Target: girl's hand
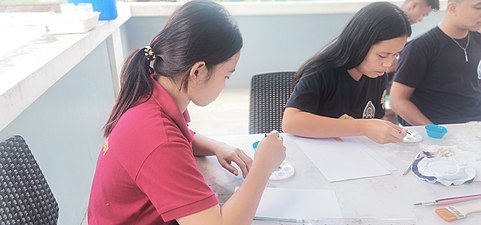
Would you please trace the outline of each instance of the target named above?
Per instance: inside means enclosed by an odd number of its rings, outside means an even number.
[[[232,165],[232,161],[233,162],[238,165],[242,172],[244,179],[247,175],[252,165],[252,160],[245,152],[238,148],[226,144],[222,146],[222,148],[217,152],[216,156],[218,161],[221,165],[224,168],[236,176],[239,175],[239,171]]]
[[[372,140],[376,142],[381,144],[402,142],[403,138],[408,133],[403,128],[396,125],[390,122],[385,120],[375,119],[367,119],[363,121],[363,134]]]
[[[260,163],[264,166],[270,171],[271,171],[278,167],[286,157],[286,149],[283,143],[283,139],[279,135],[278,131],[275,130],[270,133],[266,135],[266,136],[259,144],[256,150],[255,154],[254,161]]]

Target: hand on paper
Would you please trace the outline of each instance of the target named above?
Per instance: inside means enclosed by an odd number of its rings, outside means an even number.
[[[218,161],[221,165],[224,168],[235,175],[239,175],[239,171],[231,164],[233,162],[238,165],[242,172],[242,174],[244,178],[246,177],[249,170],[252,165],[252,160],[245,152],[240,149],[226,144],[227,145],[224,145],[222,150],[218,151],[216,155]]]
[[[283,145],[283,141],[282,137],[280,137],[278,132],[274,130],[270,133],[266,135],[266,136],[259,144],[255,152],[254,161],[260,162],[264,166],[266,166],[269,171],[276,169],[282,162],[286,158],[285,146]]]
[[[375,119],[365,119],[367,120],[362,120],[363,124],[361,128],[363,135],[367,137],[373,141],[381,144],[402,142],[403,138],[408,133],[404,129],[390,122],[385,120]]]

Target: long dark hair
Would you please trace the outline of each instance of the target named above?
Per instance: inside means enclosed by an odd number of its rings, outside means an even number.
[[[115,105],[105,126],[104,137],[108,136],[123,114],[130,108],[142,103],[139,99],[146,100],[152,96],[154,85],[152,75],[156,80],[160,75],[172,78],[183,75],[181,88],[188,88],[188,73],[195,62],[204,61],[208,69],[229,59],[241,49],[243,44],[240,31],[225,8],[212,1],[192,1],[183,5],[173,13],[162,30],[155,36],[149,45],[153,52],[151,56],[146,56],[147,48],[135,50],[128,58],[122,69],[121,80],[121,88]]]
[[[346,69],[346,70],[354,68],[361,64],[371,47],[373,45],[381,41],[403,36],[409,37],[412,33],[410,24],[408,18],[400,8],[393,4],[388,2],[375,2],[364,7],[356,13],[338,37],[333,40],[327,47],[319,52],[303,64],[297,72],[294,79],[296,83],[302,76],[306,75],[306,69],[315,68],[308,73],[312,73],[334,68]]]

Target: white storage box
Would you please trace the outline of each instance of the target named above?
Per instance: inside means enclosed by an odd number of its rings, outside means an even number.
[[[49,33],[58,34],[81,33],[85,33],[92,29],[98,22],[100,12],[79,12],[77,13],[61,13],[51,14],[46,22],[46,24]]]

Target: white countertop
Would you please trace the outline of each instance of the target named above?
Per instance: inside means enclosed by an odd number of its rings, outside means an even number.
[[[334,182],[330,182],[296,143],[296,137],[283,135],[286,148],[287,160],[292,164],[296,171],[293,177],[278,181],[269,181],[267,186],[275,188],[308,189],[321,189],[334,190],[342,213],[344,218],[400,219],[412,219],[417,225],[431,225],[448,224],[434,213],[435,209],[444,206],[413,206],[417,202],[449,197],[460,196],[480,193],[481,187],[481,181],[455,186],[445,186],[438,183],[432,184],[421,180],[412,173],[402,176],[403,172],[421,149],[421,145],[429,145],[456,146],[460,149],[481,154],[481,150],[477,146],[481,145],[481,122],[472,122],[467,124],[447,125],[448,133],[441,139],[434,139],[427,136],[423,127],[409,127],[423,136],[424,140],[420,143],[377,144],[364,137],[355,137],[362,143],[396,168],[391,175],[379,176]],[[198,166],[210,187],[215,191],[220,203],[223,204],[232,194],[236,186],[240,186],[244,180],[239,176],[234,176],[221,167],[214,156],[196,158]],[[214,138],[247,151],[252,151],[252,143],[263,138],[263,134],[256,134],[252,135],[220,136]],[[481,218],[481,213],[475,213],[453,224],[478,225]],[[453,204],[457,206],[466,204],[471,202]],[[371,223],[375,224],[390,224],[388,223]],[[320,147],[319,151],[324,151]]]
[[[87,33],[58,35],[52,34],[43,34],[37,40],[28,41],[19,48],[8,52],[0,56],[0,104],[1,108],[0,125],[0,130],[4,128],[40,96],[50,87],[83,59],[93,50],[131,17],[129,5],[125,4],[118,4],[119,17],[111,21],[99,21],[95,28]]]

